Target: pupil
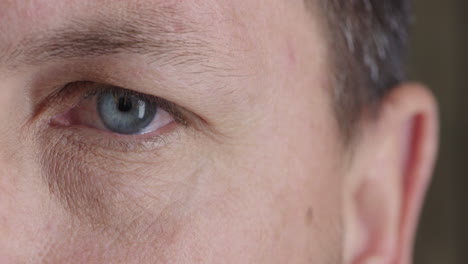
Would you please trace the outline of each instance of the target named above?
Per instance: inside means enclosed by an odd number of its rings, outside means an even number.
[[[132,108],[132,104],[131,100],[127,97],[120,97],[118,101],[118,110],[122,112],[127,112],[131,110]]]

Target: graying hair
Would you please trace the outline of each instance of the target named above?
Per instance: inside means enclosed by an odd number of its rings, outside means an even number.
[[[318,0],[319,9],[323,12],[323,19],[327,28],[330,51],[330,55],[333,62],[335,108],[340,125],[348,137],[352,135],[358,121],[366,109],[371,113],[378,113],[379,102],[393,87],[406,80],[406,69],[405,65],[408,42],[408,31],[410,16],[410,4],[408,0]]]

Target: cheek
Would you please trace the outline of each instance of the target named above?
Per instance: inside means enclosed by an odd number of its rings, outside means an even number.
[[[186,150],[195,148],[188,142],[177,144],[172,148],[167,148],[158,155],[145,154],[123,155],[106,151],[98,151],[92,146],[70,144],[70,139],[48,134],[37,144],[41,153],[37,166],[38,173],[33,176],[39,179],[38,186],[45,186],[41,191],[56,202],[54,211],[40,207],[30,214],[41,217],[41,224],[37,221],[32,224],[39,239],[33,245],[46,245],[48,251],[36,254],[48,263],[75,263],[92,262],[105,263],[125,259],[130,263],[154,263],[155,259],[159,260],[170,259],[186,248],[190,239],[180,235],[184,227],[197,227],[192,225],[191,210],[201,203],[202,197],[209,194],[209,183],[200,188],[199,182],[208,182],[206,175],[212,174],[202,168],[207,164],[202,158],[209,156],[199,152]],[[177,157],[163,153],[178,153]],[[184,147],[185,153],[181,151],[178,147]],[[201,194],[200,189],[206,190]]]
[[[307,261],[314,263],[326,263],[330,258],[339,259],[340,243],[340,218],[341,204],[340,195],[341,187],[339,157],[333,146],[331,137],[328,145],[323,137],[320,145],[318,141],[306,146],[318,146],[313,148],[296,145],[292,142],[278,141],[263,136],[255,139],[255,144],[238,144],[229,151],[229,156],[226,152],[213,155],[213,163],[208,171],[200,178],[205,180],[205,184],[199,190],[196,201],[187,212],[185,221],[175,243],[167,250],[171,252],[185,252],[175,257],[174,262],[189,263],[194,260],[203,259],[205,263],[215,263],[221,259],[228,263],[303,263]]]
[[[341,197],[344,162],[343,150],[334,119],[325,99],[327,95],[318,84],[315,90],[310,85],[306,87],[294,86],[291,81],[286,80],[278,85],[273,84],[269,85],[274,92],[257,99],[258,108],[251,112],[263,117],[255,119],[255,124],[250,124],[253,129],[244,134],[241,144],[237,145],[227,166],[234,174],[230,184],[240,193],[238,197],[241,204],[245,206],[243,210],[245,219],[255,219],[257,222],[246,225],[249,231],[243,233],[258,234],[257,241],[261,241],[259,251],[270,255],[274,252],[270,263],[303,263],[305,258],[311,257],[314,263],[328,263],[330,258],[339,259],[341,232]],[[245,223],[238,217],[236,222]],[[268,98],[268,102],[264,102],[261,98]],[[293,255],[295,261],[290,260]]]

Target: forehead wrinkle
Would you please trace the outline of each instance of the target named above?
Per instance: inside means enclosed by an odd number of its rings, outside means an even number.
[[[167,7],[159,9],[140,12],[127,9],[124,15],[115,15],[103,13],[92,19],[73,19],[65,26],[40,32],[23,38],[18,45],[4,45],[0,52],[0,62],[6,64],[21,64],[36,65],[56,60],[77,59],[109,55],[120,53],[133,53],[151,56],[153,61],[163,63],[177,63],[196,61],[214,52],[214,44],[210,42],[206,27],[202,27],[192,20],[177,14],[174,8]]]

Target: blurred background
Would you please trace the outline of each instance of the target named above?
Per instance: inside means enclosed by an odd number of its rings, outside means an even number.
[[[468,207],[466,203],[468,199],[468,163],[468,89],[468,49],[468,1],[464,0],[413,0],[415,11],[415,17],[412,35],[412,49],[410,59],[410,65],[411,79],[422,81],[431,87],[440,104],[442,132],[440,153],[435,175],[423,213],[416,244],[415,264],[468,264]]]

